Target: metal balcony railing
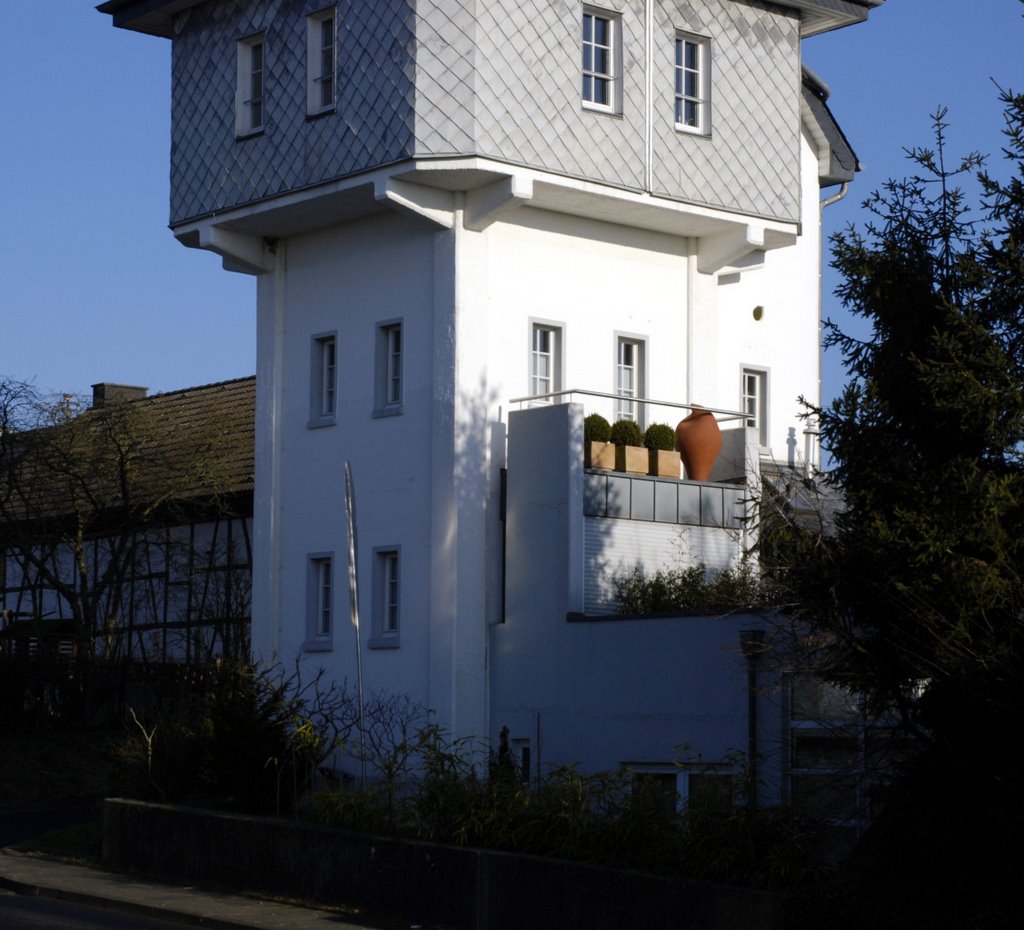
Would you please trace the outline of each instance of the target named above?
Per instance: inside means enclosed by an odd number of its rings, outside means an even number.
[[[717,420],[747,419],[750,415],[745,412],[712,407],[699,404],[690,404],[671,401],[656,400],[643,397],[626,397],[620,394],[581,389],[566,389],[546,394],[525,396],[510,399],[509,404],[520,404],[552,401],[557,398],[567,398],[570,402],[575,395],[600,398],[639,404],[649,407],[664,407],[691,411],[697,409],[713,412]]]

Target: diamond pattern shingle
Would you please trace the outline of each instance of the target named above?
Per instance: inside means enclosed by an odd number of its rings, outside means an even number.
[[[415,156],[476,155],[638,190],[645,185],[647,90],[644,0],[606,0],[600,5],[622,13],[622,114],[588,113],[580,104],[579,52],[581,3],[564,0],[339,0],[338,110],[312,120],[305,115],[306,15],[321,6],[316,0],[216,0],[192,10],[173,45],[172,224]],[[796,219],[799,190],[799,19],[793,11],[756,0],[660,0],[654,4],[652,96],[652,191],[664,196],[772,217]],[[674,36],[679,29],[710,36],[713,44],[713,133],[708,139],[677,133],[672,123]],[[263,134],[239,141],[234,137],[234,98],[237,40],[260,31],[265,32],[266,124]]]
[[[795,220],[799,202],[799,20],[795,15],[766,4],[710,1],[658,5],[655,25],[654,93],[655,107],[653,189],[658,193],[700,203],[730,207],[763,216]],[[712,134],[703,138],[676,132],[673,125],[672,86],[674,35],[678,29],[712,38]]]

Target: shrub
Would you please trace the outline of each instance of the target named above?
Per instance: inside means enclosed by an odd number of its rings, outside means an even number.
[[[644,435],[644,446],[650,450],[675,451],[675,432],[668,424],[656,423],[649,426]]]
[[[623,446],[627,445],[636,446],[643,446],[643,435],[638,424],[633,420],[620,419],[611,427],[610,434],[610,439],[617,446]]]
[[[608,421],[601,414],[593,413],[584,418],[584,442],[606,442],[610,441],[611,431],[611,427]]]
[[[779,602],[780,592],[777,583],[755,572],[749,563],[745,562],[734,569],[710,570],[702,564],[684,568],[660,570],[647,577],[639,568],[612,578],[619,612],[623,614],[642,614],[675,611],[690,613],[726,613],[753,607],[767,606]]]
[[[304,684],[297,673],[287,675],[279,668],[238,663],[224,665],[211,675],[208,687],[196,694],[186,707],[142,720],[129,708],[131,723],[118,753],[142,798],[173,802],[194,794],[207,795],[254,813],[278,813],[294,808],[300,797],[312,786],[321,763],[344,741],[354,725],[355,701],[346,688],[323,682],[323,672]]]

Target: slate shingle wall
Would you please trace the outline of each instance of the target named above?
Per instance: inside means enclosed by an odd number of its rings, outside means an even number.
[[[324,6],[316,0],[219,0],[195,9],[172,46],[172,137],[171,224],[409,157],[413,152],[414,0],[342,0],[338,3],[339,41],[336,113],[321,118],[306,119],[306,15]],[[265,31],[265,129],[261,135],[235,140],[234,103],[238,38]]]
[[[322,7],[320,0],[215,0],[192,11],[173,45],[172,156],[172,224],[415,156],[478,155],[637,190],[645,185],[646,129],[645,17],[643,0],[606,0],[600,6],[621,14],[623,62],[623,113],[614,115],[584,111],[580,102],[580,2],[562,0],[339,0],[338,106],[335,114],[306,119],[306,15]],[[799,24],[796,15],[757,0],[664,0],[655,5],[652,86],[653,142],[652,191],[665,196],[774,218],[797,219],[799,192]],[[712,37],[713,133],[709,139],[677,133],[673,126],[673,53],[677,28]],[[266,128],[259,136],[236,141],[233,129],[237,39],[265,30]]]

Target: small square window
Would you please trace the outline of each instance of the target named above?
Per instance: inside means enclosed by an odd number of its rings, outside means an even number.
[[[617,113],[621,111],[621,22],[618,15],[591,8],[584,8],[582,18],[581,50],[582,54],[582,103],[585,108]]]
[[[401,320],[392,320],[378,324],[376,337],[375,394],[375,407],[372,415],[379,417],[396,415],[402,413],[403,391],[403,329]]]
[[[315,335],[312,341],[310,389],[310,427],[329,426],[335,422],[337,402],[337,338],[335,333]]]
[[[680,33],[675,39],[675,85],[674,89],[675,123],[677,130],[701,134],[710,134],[710,40],[703,37]]]
[[[264,129],[265,119],[265,105],[264,92],[266,75],[264,37],[263,32],[240,40],[237,44],[236,117],[236,137],[242,137],[258,133]]]
[[[314,115],[334,110],[336,101],[336,27],[335,8],[332,6],[307,17],[307,114]]]
[[[333,645],[334,609],[333,553],[316,553],[308,556],[307,591],[307,635],[304,647],[306,651],[323,651],[331,649]]]
[[[373,577],[373,604],[372,633],[369,645],[373,648],[396,648],[400,645],[401,601],[400,546],[374,548]]]

